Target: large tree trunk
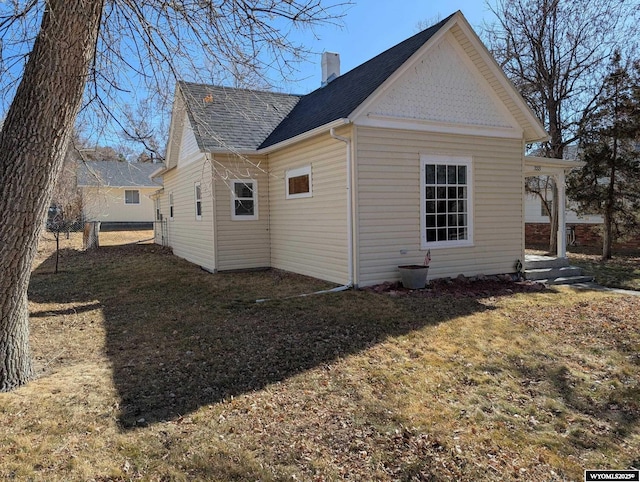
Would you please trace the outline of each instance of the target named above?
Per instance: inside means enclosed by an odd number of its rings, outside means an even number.
[[[63,162],[65,151],[82,98],[88,71],[93,55],[100,24],[103,0],[48,0],[41,26],[25,69],[23,77],[7,115],[0,136],[0,391],[8,391],[26,383],[32,374],[29,346],[27,291],[31,268],[55,180]]]

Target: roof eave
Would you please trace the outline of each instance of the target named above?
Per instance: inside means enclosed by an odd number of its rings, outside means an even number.
[[[168,172],[172,170],[176,169],[177,166],[173,166],[169,167],[163,167],[158,169],[150,174],[149,177],[151,179],[158,178],[163,176]]]
[[[488,67],[492,70],[498,82],[502,83],[507,93],[511,92],[511,97],[518,107],[524,114],[530,126],[530,129],[523,129],[525,132],[525,141],[529,143],[534,142],[542,142],[548,139],[549,136],[540,120],[526,102],[513,83],[506,75],[496,60],[471,26],[465,17],[458,11],[451,20],[461,26],[467,37],[481,56]],[[527,131],[531,131],[531,135],[526,135]]]
[[[291,145],[327,132],[334,128],[336,128],[351,123],[350,118],[340,118],[288,139],[279,142],[264,148],[260,148],[253,153],[262,154],[267,154]]]
[[[525,173],[527,176],[532,175],[544,175],[546,169],[547,171],[551,170],[556,171],[562,170],[566,172],[576,168],[580,168],[585,166],[586,162],[570,159],[561,159],[533,156],[525,156]]]

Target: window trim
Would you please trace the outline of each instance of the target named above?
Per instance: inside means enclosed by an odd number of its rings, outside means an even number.
[[[174,215],[174,203],[173,192],[170,192],[169,195],[169,220],[171,220],[171,222],[174,218],[173,213]]]
[[[124,192],[124,204],[132,206],[141,204],[141,200],[140,191],[139,189],[125,189]],[[137,193],[137,202],[127,202],[127,192],[133,192]]]
[[[288,169],[285,173],[285,199],[291,199],[306,198],[313,197],[312,179],[312,175],[311,164],[305,166],[297,168],[292,169]],[[308,192],[292,194],[289,193],[289,179],[292,178],[305,176],[306,175],[309,179],[309,190]]]
[[[469,247],[474,245],[474,218],[473,161],[471,157],[455,156],[429,155],[420,155],[420,229],[421,249],[441,248]],[[466,179],[467,197],[466,216],[467,214],[467,227],[468,239],[460,240],[427,242],[426,237],[426,232],[427,228],[426,223],[426,166],[435,164],[461,166],[463,165],[467,167]]]
[[[202,220],[202,190],[200,181],[199,182],[194,183],[194,199],[195,219],[198,221]]]
[[[234,221],[251,221],[259,219],[258,204],[258,182],[254,179],[233,179],[231,182],[231,194],[230,198],[231,218]],[[252,215],[240,215],[236,214],[235,204],[236,200],[246,199],[248,200],[249,198],[237,198],[235,187],[237,183],[244,184],[252,184],[252,191],[253,195],[251,199],[253,202],[254,210]]]

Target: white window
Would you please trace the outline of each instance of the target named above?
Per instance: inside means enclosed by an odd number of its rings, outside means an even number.
[[[248,179],[246,180],[233,180],[231,187],[232,191],[231,202],[231,214],[232,220],[254,220],[258,219],[258,206],[257,181]]]
[[[169,193],[169,219],[172,220],[173,220],[174,214],[174,210],[173,193]]]
[[[290,199],[312,197],[312,188],[311,165],[286,171],[286,199]]]
[[[125,190],[125,204],[129,204],[133,205],[136,204],[140,204],[140,194],[139,190]]]
[[[195,210],[196,220],[201,220],[202,218],[202,194],[201,185],[198,181],[196,184],[195,182],[195,191],[194,195],[195,199]]]
[[[473,245],[473,227],[472,164],[471,158],[442,156],[421,156],[421,242],[422,248],[468,246]]]
[[[161,202],[160,198],[157,198],[155,201],[156,215],[156,221],[162,221],[161,206]]]

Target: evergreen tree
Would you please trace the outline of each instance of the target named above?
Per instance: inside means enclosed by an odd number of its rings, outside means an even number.
[[[568,178],[568,193],[579,205],[578,212],[600,213],[604,218],[602,260],[611,259],[613,241],[621,236],[636,233],[640,230],[640,72],[640,63],[636,62],[632,69],[624,65],[620,54],[616,53],[612,58],[610,72],[604,80],[602,92],[597,101],[597,109],[581,131],[580,158],[587,164],[583,169],[574,171]]]

